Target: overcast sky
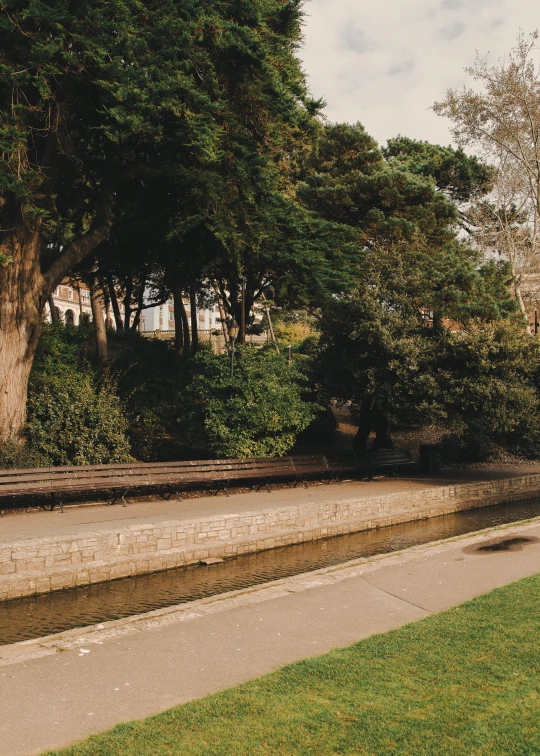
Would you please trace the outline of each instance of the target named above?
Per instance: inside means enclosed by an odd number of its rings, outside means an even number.
[[[536,0],[307,0],[305,7],[305,44],[301,53],[314,97],[324,96],[328,104],[326,114],[331,121],[361,122],[370,134],[380,142],[398,134],[445,144],[452,142],[447,121],[428,110],[434,101],[442,98],[448,88],[461,87],[468,79],[462,68],[473,63],[476,49],[495,62],[513,47],[520,27],[527,33],[540,27],[540,3]]]

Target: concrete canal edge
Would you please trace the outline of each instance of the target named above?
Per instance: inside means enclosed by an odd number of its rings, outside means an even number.
[[[490,543],[494,536],[504,537],[525,534],[530,526],[540,521],[537,519],[495,526],[476,532],[406,548],[398,551],[350,560],[344,563],[256,585],[123,618],[72,629],[33,639],[0,646],[0,668],[76,649],[92,644],[100,644],[129,635],[198,619],[202,617],[240,608],[259,605],[265,602],[359,577],[366,578],[381,569],[402,566],[421,557],[430,557],[447,551],[450,545],[458,543],[461,549],[469,548],[485,541]]]
[[[402,492],[369,498],[316,502],[264,510],[164,522],[121,526],[117,521],[104,532],[89,531],[63,537],[45,537],[0,544],[0,600],[39,594],[192,564],[208,558],[226,558],[314,540],[430,518],[465,510],[540,497],[540,474],[529,474],[519,477],[438,487],[412,492]]]

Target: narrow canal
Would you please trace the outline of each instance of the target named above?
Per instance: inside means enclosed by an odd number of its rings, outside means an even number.
[[[255,585],[341,563],[357,558],[386,553],[495,526],[540,516],[540,498],[526,502],[500,505],[438,517],[418,522],[399,525],[242,556],[208,567],[192,566],[37,596],[0,603],[0,645],[41,637],[45,635],[125,617]]]

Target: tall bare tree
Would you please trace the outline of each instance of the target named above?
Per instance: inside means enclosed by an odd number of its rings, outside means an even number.
[[[493,65],[477,54],[474,65],[464,69],[481,89],[448,90],[444,99],[434,105],[435,112],[451,119],[453,136],[460,146],[474,148],[482,157],[496,166],[497,174],[492,195],[471,208],[469,214],[473,236],[486,252],[502,254],[510,263],[514,280],[514,294],[525,317],[524,288],[529,280],[540,273],[540,52],[537,45],[538,35],[536,31],[527,36],[520,32],[515,46],[506,58]]]
[[[524,175],[514,161],[509,160],[505,152],[500,153],[494,185],[489,197],[476,201],[464,213],[466,227],[476,245],[483,253],[485,257],[502,256],[509,262],[512,275],[513,294],[525,319],[538,299],[538,281],[540,274],[540,241],[534,206],[531,201]]]

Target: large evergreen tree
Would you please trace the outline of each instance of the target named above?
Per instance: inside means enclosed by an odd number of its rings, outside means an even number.
[[[451,330],[476,330],[484,324],[503,321],[516,311],[509,289],[510,273],[506,264],[482,265],[478,253],[460,239],[460,205],[487,192],[492,178],[491,171],[476,159],[459,151],[402,138],[391,140],[382,151],[360,126],[338,125],[329,127],[317,153],[312,158],[302,195],[308,204],[327,217],[354,229],[364,254],[358,257],[355,289],[331,300],[324,309],[318,379],[329,397],[353,401],[360,407],[360,424],[356,448],[363,449],[372,428],[379,429],[379,443],[391,444],[387,432],[388,418],[418,424],[455,419],[459,403],[446,398],[441,365],[453,364],[448,355],[457,352]]]
[[[19,433],[24,423],[27,381],[41,327],[44,303],[63,277],[97,248],[110,235],[118,200],[133,182],[164,180],[190,187],[183,212],[177,212],[178,231],[211,221],[214,233],[228,241],[231,255],[237,252],[231,243],[249,197],[256,204],[272,164],[283,176],[293,174],[308,142],[316,105],[307,98],[303,73],[294,54],[301,34],[299,0],[253,0],[198,2],[184,0],[108,2],[104,0],[73,1],[3,0],[0,18],[0,371],[0,438]]]

